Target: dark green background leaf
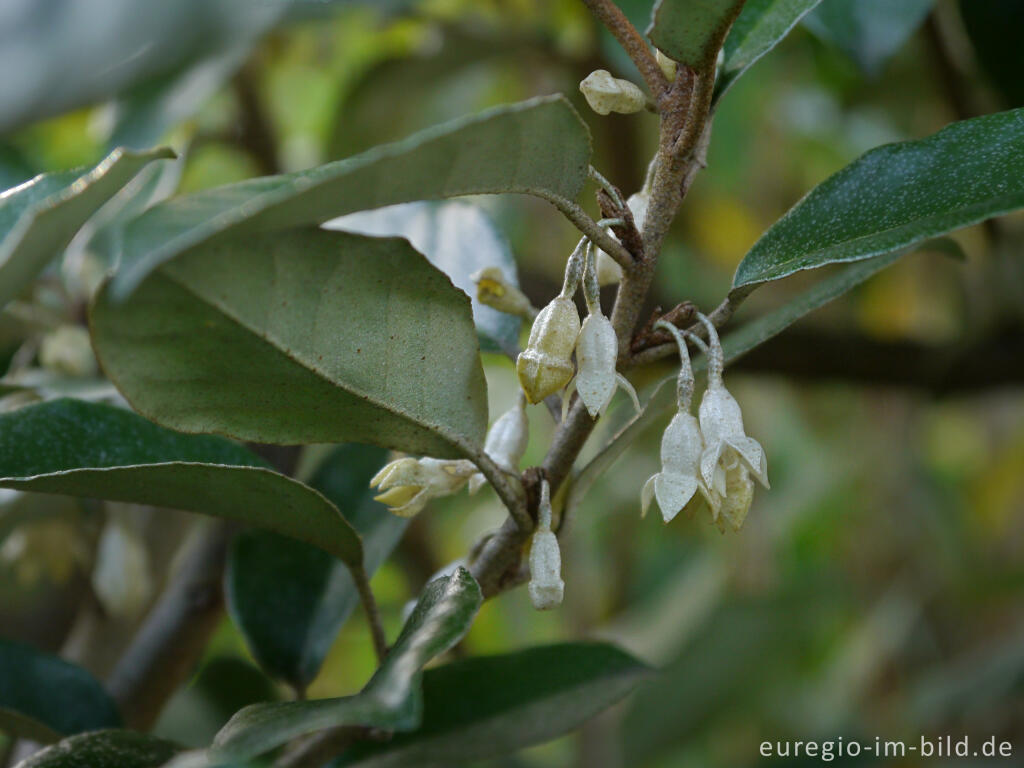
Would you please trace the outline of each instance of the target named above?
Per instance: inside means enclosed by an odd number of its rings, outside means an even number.
[[[445,767],[504,754],[543,742],[570,731],[625,696],[649,673],[649,668],[614,646],[596,643],[574,643],[533,648],[508,655],[470,658],[426,671],[423,681],[424,724],[414,732],[397,734],[388,742],[362,742],[343,754],[333,765],[383,768],[387,766]]]
[[[733,22],[740,12],[744,0],[659,0],[654,8],[652,24],[648,34],[655,46],[673,59],[689,66],[699,72],[713,72],[718,54]]]
[[[249,531],[236,536],[232,546],[225,583],[229,609],[253,654],[264,669],[302,690],[316,676],[341,626],[360,600],[347,568],[322,551],[295,540],[260,531]],[[399,539],[409,521],[390,514],[382,505],[373,501],[369,481],[387,459],[386,450],[351,443],[334,448],[309,483],[335,504],[362,537],[365,554],[364,566],[370,577]]]
[[[358,156],[297,173],[258,178],[167,201],[149,210],[126,230],[120,271],[115,275],[114,292],[120,299],[136,287],[153,269],[174,256],[229,231],[235,233],[275,230],[320,223],[345,214],[403,202],[481,193],[512,192],[534,194],[553,201],[574,200],[586,179],[590,153],[589,132],[569,103],[560,95],[504,106],[423,131],[397,143],[376,147]]]
[[[118,726],[122,722],[118,710],[99,682],[85,670],[57,657],[0,637],[0,729],[14,736],[23,736],[38,741],[47,742],[84,731]]]
[[[0,487],[147,504],[220,516],[267,528],[312,543],[357,568],[362,561],[362,549],[358,535],[330,502],[313,489],[264,467],[262,461],[244,448],[220,437],[185,435],[163,429],[130,412],[104,404],[60,399],[0,414]]]
[[[880,74],[885,61],[897,51],[916,30],[932,7],[934,0],[823,0],[817,9],[803,19],[805,26],[822,39],[835,45],[853,60],[865,74],[873,76]]]
[[[1021,31],[1024,27],[1024,4],[1018,0],[960,0],[959,9],[966,30],[973,46],[975,54],[985,73],[1001,92],[1008,107],[1024,107],[1024,48],[1021,44]]]
[[[482,347],[487,351],[517,350],[521,322],[519,318],[481,304],[476,297],[476,287],[470,275],[485,267],[499,267],[509,284],[518,285],[515,260],[507,242],[484,211],[469,203],[454,201],[441,203],[419,202],[401,204],[371,211],[360,212],[332,220],[326,224],[327,228],[371,235],[404,237],[433,264],[448,275],[454,284],[470,296],[474,320]]]
[[[70,241],[85,221],[126,184],[150,161],[174,157],[169,149],[161,149],[138,153],[117,149],[91,170],[78,169],[59,173],[41,175],[5,193],[0,200],[0,309],[27,286]]]
[[[82,734],[65,739],[21,762],[15,768],[158,768],[172,758],[180,750],[175,744],[149,735],[125,730],[108,730]]]
[[[856,260],[904,248],[932,237],[1024,207],[1024,108],[954,123],[928,138],[883,146],[872,150],[816,187],[763,235],[738,266],[733,282],[733,292],[746,293],[758,284],[830,263]]]
[[[212,751],[213,759],[244,759],[261,754],[297,737],[323,729],[346,725],[359,725],[395,730],[416,728],[422,715],[419,691],[420,669],[433,657],[449,649],[466,634],[482,602],[480,588],[468,571],[459,567],[452,575],[434,580],[428,584],[384,662],[360,694],[345,698],[263,704],[255,705],[241,710],[218,735]]]
[[[457,457],[477,451],[486,431],[487,395],[468,298],[403,240],[375,238],[309,228],[230,239],[190,251],[149,277],[126,302],[114,302],[107,286],[92,305],[91,319],[95,348],[106,373],[137,410],[161,424],[189,432],[215,432],[257,442],[292,444],[355,441],[440,457]]]

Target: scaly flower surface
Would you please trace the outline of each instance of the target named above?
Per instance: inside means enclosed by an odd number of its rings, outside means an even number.
[[[516,362],[517,375],[522,389],[530,403],[535,404],[565,387],[573,377],[574,371],[572,355],[581,326],[578,312],[572,298],[578,285],[583,265],[584,238],[568,259],[562,292],[539,312],[532,326],[527,346],[519,355]]]
[[[591,108],[600,115],[607,115],[612,112],[627,114],[639,112],[645,108],[647,100],[643,91],[636,85],[630,81],[613,77],[607,70],[600,69],[592,72],[581,82],[579,88]]]
[[[392,461],[380,470],[370,482],[370,486],[384,491],[373,498],[389,507],[389,512],[402,517],[412,517],[421,511],[430,500],[458,492],[476,471],[475,465],[467,460],[444,460],[428,457],[417,459],[406,457]]]
[[[602,414],[610,402],[617,386],[621,386],[631,397],[637,410],[641,410],[634,387],[616,370],[618,355],[618,340],[611,323],[603,314],[600,305],[598,280],[593,248],[588,246],[583,280],[585,297],[589,314],[583,324],[576,343],[578,370],[575,382],[575,388],[592,418]],[[563,409],[568,403],[568,396],[563,401]]]
[[[646,515],[652,498],[656,498],[665,523],[669,522],[682,510],[689,507],[691,511],[700,498],[705,499],[714,512],[717,508],[718,500],[700,477],[700,461],[704,446],[697,419],[689,412],[694,388],[694,378],[686,344],[677,328],[660,320],[655,326],[669,331],[676,338],[680,351],[681,365],[677,383],[677,412],[663,435],[661,446],[662,470],[649,478],[643,488],[641,496],[642,515]],[[695,496],[699,490],[702,496]]]
[[[557,538],[551,529],[551,509],[549,484],[545,478],[541,486],[541,498],[538,510],[538,525],[532,537],[529,561],[530,577],[528,590],[533,606],[538,610],[547,610],[557,607],[562,603],[564,591],[564,582],[561,577],[561,559]]]

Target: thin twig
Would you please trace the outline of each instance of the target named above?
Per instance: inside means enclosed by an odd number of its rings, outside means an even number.
[[[639,71],[656,101],[660,101],[670,85],[657,62],[647,42],[612,0],[582,0],[600,22],[605,25],[624,49]]]
[[[375,597],[369,583],[365,569],[360,567],[349,569],[367,618],[378,663],[383,663],[388,651],[386,638],[381,621],[379,610]]]
[[[628,361],[630,366],[638,366],[650,363],[679,353],[675,341],[668,342],[639,349]],[[738,297],[731,299],[727,298],[707,316],[716,328],[722,327],[732,316],[741,299]],[[696,322],[685,329],[685,333],[694,335],[702,339],[707,339],[707,332],[702,323]]]
[[[237,529],[236,525],[217,521],[211,524],[190,542],[175,576],[148,616],[108,680],[107,687],[125,716],[125,724],[133,729],[146,730],[152,726],[168,698],[192,673],[223,613],[222,579],[230,540]]]
[[[508,510],[511,516],[521,530],[525,532],[533,531],[534,522],[527,509],[525,493],[520,479],[510,475],[501,470],[487,454],[482,451],[473,458],[474,463],[491,485]]]
[[[559,197],[546,198],[559,209],[578,229],[600,248],[608,254],[625,269],[631,268],[635,262],[634,258],[624,246],[614,238],[592,218],[575,202]]]

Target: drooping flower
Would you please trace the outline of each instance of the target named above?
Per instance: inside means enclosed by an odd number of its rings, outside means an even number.
[[[539,312],[532,326],[527,346],[519,355],[516,362],[517,375],[522,389],[530,403],[537,403],[566,386],[575,372],[572,360],[572,355],[581,326],[578,312],[572,298],[578,285],[582,268],[584,238],[568,260],[562,292]]]
[[[699,421],[705,444],[705,449],[701,457],[701,474],[703,481],[723,496],[727,495],[726,472],[737,462],[741,463],[764,487],[768,488],[766,457],[760,444],[745,434],[740,407],[736,400],[725,388],[723,382],[724,357],[719,338],[714,326],[705,315],[698,313],[698,317],[708,330],[708,384],[699,409]]]
[[[528,590],[533,606],[538,610],[547,610],[557,607],[562,603],[564,591],[564,582],[561,577],[561,558],[557,538],[551,529],[551,519],[552,515],[549,482],[545,478],[541,484],[541,496],[538,511],[538,524],[532,536],[529,561],[530,577]]]
[[[656,498],[665,523],[669,522],[683,509],[691,506],[702,497],[715,512],[719,501],[700,477],[700,461],[704,445],[697,419],[689,412],[694,386],[694,378],[685,341],[676,327],[660,320],[655,326],[669,331],[676,339],[680,350],[681,366],[677,382],[677,412],[663,435],[661,446],[662,470],[649,478],[643,488],[641,496],[642,516],[646,514],[652,498]],[[699,490],[701,497],[695,496]]]
[[[519,473],[519,464],[528,444],[528,421],[525,406],[525,397],[521,392],[515,405],[499,417],[490,428],[485,441],[484,450],[501,470],[510,473]],[[477,472],[469,479],[469,493],[475,493],[486,481],[482,473]]]
[[[592,72],[581,82],[579,88],[591,108],[600,115],[607,115],[611,112],[629,114],[642,111],[646,107],[647,99],[643,91],[636,85],[628,80],[615,78],[606,70],[600,69]]]
[[[631,397],[636,408],[640,410],[639,402],[634,388],[616,369],[618,357],[618,339],[611,323],[601,310],[596,266],[592,247],[588,247],[583,279],[585,297],[588,308],[588,316],[584,321],[576,343],[576,353],[578,369],[574,384],[581,400],[594,419],[608,407],[617,386],[621,386]],[[568,396],[563,401],[563,409],[568,403]]]
[[[475,464],[467,460],[445,460],[429,457],[419,458],[405,457],[393,461],[383,467],[370,482],[370,486],[384,491],[373,498],[389,507],[389,512],[402,517],[410,517],[419,513],[431,499],[459,492],[476,470]]]

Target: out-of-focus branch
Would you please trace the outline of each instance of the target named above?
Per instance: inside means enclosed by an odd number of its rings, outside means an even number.
[[[107,688],[120,706],[127,726],[139,730],[146,730],[152,726],[164,705],[177,688],[190,676],[223,613],[222,581],[229,542],[237,526],[219,521],[203,526],[187,544],[175,576],[157,602],[107,681]]]
[[[251,63],[241,69],[232,80],[232,86],[239,109],[239,120],[234,140],[257,164],[261,173],[265,175],[273,175],[281,172],[277,149],[277,142],[274,130],[259,93],[255,72]]]

